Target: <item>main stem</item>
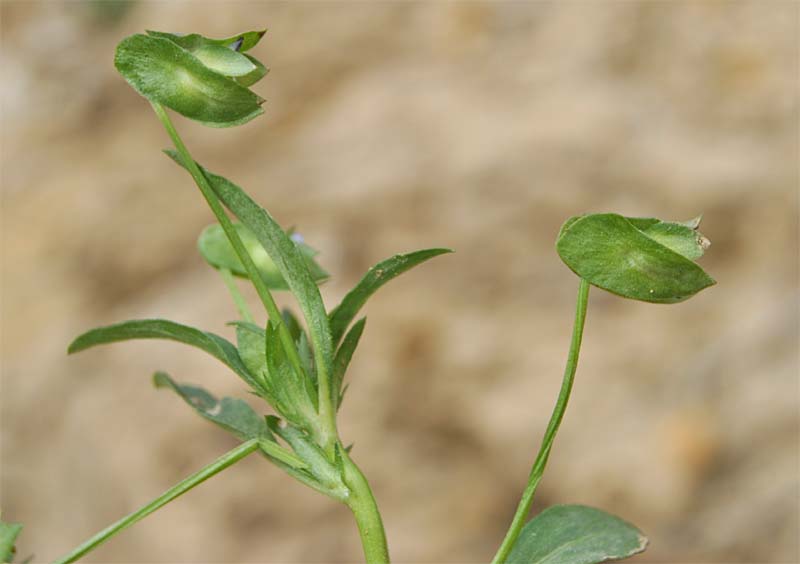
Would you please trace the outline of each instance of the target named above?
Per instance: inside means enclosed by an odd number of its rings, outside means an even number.
[[[208,181],[192,157],[165,110],[160,104],[151,102],[152,107],[169,135],[186,168],[193,178],[227,237],[254,285],[272,323],[277,326],[282,345],[293,368],[299,374],[305,374],[297,350],[275,302],[265,282],[241,240],[238,233]],[[337,436],[335,413],[332,407],[328,385],[327,376],[321,370],[319,374],[319,409],[321,424],[314,429],[319,444],[332,456]]]
[[[137,522],[211,477],[242,459],[255,451],[259,448],[257,439],[251,439],[230,451],[196,473],[188,477],[151,502],[101,531],[80,545],[68,554],[55,561],[54,564],[66,564],[74,562],[100,545],[119,532]]]
[[[536,489],[543,475],[551,450],[556,435],[564,415],[571,392],[576,371],[581,344],[588,302],[589,283],[581,278],[579,288],[571,343],[560,392],[539,451],[529,476],[528,481],[509,529],[491,564],[501,564],[506,561],[524,525],[530,510]]]
[[[367,564],[389,564],[390,560],[387,541],[381,516],[375,499],[365,476],[350,458],[346,451],[342,449],[343,465],[343,478],[351,493],[345,502],[354,514],[358,528]]]

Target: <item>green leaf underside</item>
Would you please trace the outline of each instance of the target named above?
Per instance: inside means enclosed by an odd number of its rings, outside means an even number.
[[[310,334],[318,370],[327,375],[332,374],[333,347],[328,319],[319,290],[306,265],[306,261],[297,246],[266,210],[261,207],[240,188],[225,178],[209,172],[198,164],[215,193],[225,205],[255,236],[270,256],[297,299],[306,321]],[[178,164],[185,167],[179,155],[173,151],[165,151]]]
[[[0,563],[7,563],[11,562],[15,552],[15,542],[23,527],[20,523],[8,523],[0,521]]]
[[[379,263],[372,267],[368,271],[355,287],[346,295],[342,301],[330,314],[330,325],[334,343],[338,344],[347,328],[371,295],[375,293],[379,288],[394,278],[414,267],[436,256],[452,252],[450,249],[434,248],[414,252],[406,254],[398,254]]]
[[[248,278],[248,274],[220,225],[214,224],[204,229],[198,240],[198,248],[201,254],[210,265],[218,269],[226,268],[239,277]],[[241,240],[257,267],[264,281],[271,290],[288,290],[289,288],[278,268],[253,233],[244,225],[238,222],[235,226]],[[314,258],[317,254],[314,249],[303,243],[293,242],[299,249],[315,281],[321,282],[329,278],[329,274],[317,264]]]
[[[655,303],[673,303],[685,300],[701,290],[716,283],[700,267],[690,260],[644,234],[636,225],[649,229],[658,224],[648,219],[629,219],[616,214],[595,214],[569,219],[560,234],[556,247],[561,258],[576,274],[596,286],[624,297]]]
[[[158,388],[169,388],[177,394],[199,414],[206,419],[216,424],[235,435],[243,441],[255,438],[259,439],[270,436],[264,419],[260,416],[243,400],[235,398],[225,397],[220,400],[204,389],[196,386],[178,384],[163,372],[156,372],[153,377],[153,383]]]
[[[340,407],[344,393],[342,386],[347,369],[363,332],[367,318],[363,317],[356,322],[346,335],[341,345],[337,351],[334,363],[334,369],[331,388],[333,404],[337,410]]]
[[[226,397],[219,400],[204,389],[189,385],[179,385],[164,372],[158,372],[153,376],[154,385],[158,388],[167,388],[172,390],[182,398],[199,414],[206,419],[216,424],[244,441],[257,438],[262,452],[295,469],[301,469],[306,468],[306,464],[290,452],[278,445],[267,426],[264,418],[256,414],[250,406],[241,399]]]
[[[146,33],[150,36],[170,40],[183,48],[191,51],[208,44],[223,46],[227,48],[232,48],[241,38],[242,42],[237,51],[243,53],[251,49],[259,42],[266,32],[266,30],[251,31],[246,32],[222,39],[212,39],[195,33],[184,35],[172,33],[147,30]]]
[[[242,124],[263,113],[261,106],[264,100],[234,80],[211,70],[189,52],[170,40],[159,37],[138,34],[127,37],[118,44],[115,59],[115,66],[129,84],[138,92],[150,101],[167,107],[187,117],[215,127],[227,127]]]
[[[637,529],[628,523],[614,516],[594,508],[578,505],[557,505],[548,508],[525,525],[507,560],[508,564],[596,564],[607,561],[623,559],[644,551],[648,543],[646,537]]]
[[[218,335],[167,320],[157,319],[145,319],[141,320],[132,320],[113,325],[93,329],[79,336],[70,345],[67,351],[71,354],[99,345],[130,340],[147,339],[163,339],[177,341],[203,350],[224,363],[254,389],[258,389],[258,383],[248,371],[238,354],[234,345]]]

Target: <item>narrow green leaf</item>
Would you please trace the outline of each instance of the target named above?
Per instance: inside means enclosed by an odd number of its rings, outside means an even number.
[[[129,84],[138,92],[150,101],[167,107],[187,117],[214,127],[229,127],[244,123],[263,113],[261,106],[264,100],[234,80],[210,69],[188,51],[165,38],[136,34],[123,39],[116,48],[115,66]]]
[[[177,394],[199,414],[204,418],[216,424],[244,441],[255,438],[260,439],[270,436],[264,419],[260,416],[243,400],[235,398],[225,397],[220,400],[202,388],[190,385],[182,385],[175,382],[165,372],[156,372],[153,377],[153,382],[156,388],[169,388]]]
[[[561,258],[576,274],[596,286],[624,297],[655,303],[673,303],[682,301],[716,283],[698,265],[669,247],[645,234],[637,226],[647,229],[659,229],[652,219],[631,219],[615,214],[594,214],[568,220],[559,236],[556,247]],[[686,237],[679,234],[678,239]]]
[[[8,523],[0,521],[0,563],[5,564],[12,562],[12,560],[16,551],[15,546],[16,539],[20,533],[23,527],[20,523]]]
[[[235,346],[220,336],[191,327],[170,321],[158,319],[145,319],[143,320],[132,320],[113,325],[93,329],[79,336],[69,345],[68,353],[72,354],[99,345],[129,340],[144,339],[163,339],[176,341],[199,348],[223,362],[253,388],[258,390],[258,383],[249,372],[239,356]]]
[[[331,389],[333,396],[334,405],[337,410],[340,407],[344,392],[342,385],[346,371],[363,332],[367,318],[363,317],[355,323],[346,335],[336,354]]]
[[[256,70],[256,65],[244,55],[226,47],[219,45],[208,44],[200,47],[192,52],[195,57],[208,68],[223,75],[233,77],[242,77]]]
[[[645,550],[648,541],[638,529],[623,520],[597,509],[579,505],[557,505],[548,508],[525,525],[507,561],[510,564],[596,564],[607,561],[624,559]]]
[[[310,334],[316,361],[316,368],[323,377],[328,378],[332,371],[333,347],[328,319],[320,293],[309,270],[307,263],[298,247],[267,211],[254,202],[242,189],[223,177],[214,174],[200,167],[218,197],[253,233],[275,263],[296,298],[305,317]],[[165,151],[179,165],[184,166],[180,156],[173,151]]]
[[[226,268],[236,275],[247,279],[248,274],[220,225],[214,224],[204,229],[198,240],[198,249],[205,260],[212,266],[219,269]],[[267,252],[252,232],[244,225],[237,223],[235,227],[244,245],[268,287],[273,290],[288,290],[289,288],[281,273]],[[317,253],[314,249],[302,242],[295,242],[310,269],[314,275],[314,280],[319,283],[327,279],[329,275],[316,262],[314,257]]]
[[[347,328],[371,295],[387,282],[417,265],[436,256],[452,252],[450,249],[434,248],[414,252],[407,254],[398,254],[377,264],[370,269],[356,286],[347,294],[339,305],[330,314],[330,325],[334,343],[338,344]]]
[[[288,420],[302,427],[308,427],[317,412],[317,396],[314,389],[310,389],[307,381],[308,375],[296,373],[288,359],[286,352],[280,340],[277,327],[269,321],[265,336],[267,371],[271,382],[271,386],[283,407],[282,415]]]

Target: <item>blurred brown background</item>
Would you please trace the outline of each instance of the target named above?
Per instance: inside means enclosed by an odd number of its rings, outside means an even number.
[[[147,29],[226,35],[266,25],[271,30],[254,53],[273,70],[255,89],[267,99],[266,115],[241,128],[211,131],[178,118],[177,125],[198,160],[249,189],[285,226],[298,225],[334,278],[322,290],[331,307],[371,264],[389,255],[428,246],[449,246],[458,251],[402,276],[371,300],[365,337],[348,374],[351,387],[341,413],[341,433],[374,485],[396,562],[487,562],[508,525],[557,393],[571,328],[577,281],[552,249],[558,227],[570,215],[597,210],[684,220],[704,212],[703,230],[714,244],[701,263],[720,283],[688,302],[668,307],[627,301],[593,289],[576,389],[534,509],[568,501],[598,506],[638,524],[652,544],[638,562],[798,562],[798,56],[800,4],[792,2],[465,3],[223,2],[60,3],[3,1],[2,6],[2,507],[4,519],[25,522],[19,552],[41,562],[54,558],[235,445],[230,437],[197,417],[175,397],[149,385],[156,368],[224,394],[248,397],[236,377],[200,352],[161,342],[123,344],[66,357],[69,340],[88,327],[136,317],[161,316],[229,335],[235,313],[221,281],[195,253],[195,237],[212,219],[188,177],[158,152],[169,142],[147,104],[114,72],[113,48],[123,36]],[[132,528],[89,557],[92,562],[354,562],[362,556],[349,511],[301,486],[254,456]]]

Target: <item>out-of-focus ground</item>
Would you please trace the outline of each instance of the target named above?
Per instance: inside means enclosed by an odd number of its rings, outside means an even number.
[[[2,507],[4,519],[25,522],[19,553],[49,561],[235,445],[229,436],[193,415],[175,396],[152,388],[149,377],[156,368],[219,393],[249,397],[235,376],[200,352],[161,342],[122,344],[66,357],[66,343],[89,327],[137,317],[165,317],[228,335],[235,312],[220,280],[195,252],[195,237],[212,219],[188,177],[158,152],[169,143],[147,104],[114,72],[114,45],[126,35],[150,28],[222,36],[266,25],[271,30],[254,53],[273,70],[255,89],[267,99],[266,115],[239,129],[208,130],[179,118],[176,122],[197,159],[249,189],[285,226],[298,225],[334,277],[322,290],[332,307],[371,264],[396,252],[443,245],[457,250],[393,281],[369,302],[366,335],[351,367],[340,429],[375,488],[396,562],[488,562],[506,529],[554,402],[569,341],[577,280],[555,255],[553,240],[566,217],[593,210],[686,219],[704,212],[703,231],[714,243],[701,262],[719,284],[681,305],[659,306],[627,301],[593,289],[576,388],[534,509],[555,503],[582,503],[601,507],[640,525],[652,541],[639,563],[798,563],[798,89],[800,4],[788,2],[477,3],[147,2],[131,5],[3,1],[2,8]],[[85,559],[90,562],[353,562],[361,558],[356,530],[347,509],[304,488],[254,456],[140,523]]]

